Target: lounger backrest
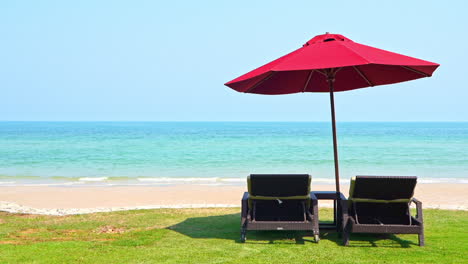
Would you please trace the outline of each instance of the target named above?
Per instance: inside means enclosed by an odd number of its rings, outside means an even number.
[[[248,178],[248,189],[250,197],[254,199],[268,199],[268,197],[284,199],[305,199],[309,196],[310,190],[311,176],[307,174],[251,174]]]
[[[356,202],[381,202],[385,203],[392,202],[409,202],[413,195],[417,180],[417,177],[411,176],[356,176],[351,181],[349,200]]]

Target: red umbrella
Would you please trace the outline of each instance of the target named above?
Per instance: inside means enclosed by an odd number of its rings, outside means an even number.
[[[336,190],[339,193],[339,173],[334,104],[334,92],[350,90],[367,87],[402,82],[431,76],[439,65],[434,63],[356,43],[342,35],[326,33],[312,38],[300,48],[290,53],[241,76],[225,84],[229,87],[239,92],[273,95],[306,92],[330,92],[330,97],[333,135]]]

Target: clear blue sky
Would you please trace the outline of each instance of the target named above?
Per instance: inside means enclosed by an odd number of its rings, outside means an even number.
[[[170,120],[303,121],[329,121],[329,99],[327,94],[304,94],[273,96],[242,94],[225,87],[223,83],[297,48],[314,36],[325,32],[340,33],[357,42],[439,63],[442,65],[432,77],[405,83],[339,93],[336,97],[338,121],[468,121],[468,47],[468,26],[468,1],[293,1],[34,1],[8,0],[0,2],[0,120]]]

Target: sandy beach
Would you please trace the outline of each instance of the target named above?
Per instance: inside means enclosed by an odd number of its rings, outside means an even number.
[[[168,208],[213,207],[239,207],[242,193],[246,190],[246,186],[218,186],[183,184],[185,185],[161,186],[149,186],[77,187],[18,186],[14,187],[0,187],[0,210],[16,213],[65,214],[88,213],[135,209]],[[415,196],[423,202],[424,208],[434,208],[458,210],[468,210],[468,184],[418,184]],[[318,191],[333,190],[334,185],[314,185],[313,189]],[[342,189],[346,196],[349,186],[343,185]],[[324,201],[319,205],[330,207],[331,203]]]

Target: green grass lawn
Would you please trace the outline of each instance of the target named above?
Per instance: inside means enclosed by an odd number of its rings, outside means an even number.
[[[300,232],[248,232],[246,244],[239,243],[240,217],[238,208],[226,209],[174,209],[142,210],[58,217],[54,216],[37,216],[0,213],[0,263],[150,263],[393,263],[468,263],[468,211],[425,210],[426,247],[417,247],[417,235],[402,235],[385,237],[372,235],[352,235],[349,247],[341,247],[341,241],[335,233],[322,233],[320,244],[315,244],[311,236]],[[320,209],[321,217],[330,219],[331,209]]]

